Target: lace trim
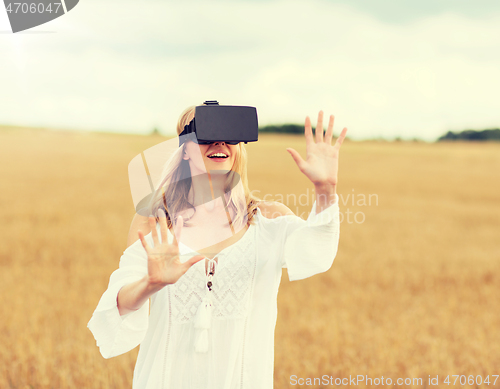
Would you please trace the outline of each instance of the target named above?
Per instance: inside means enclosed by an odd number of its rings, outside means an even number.
[[[247,239],[246,234],[237,242],[217,255],[218,261],[212,280],[211,291],[208,290],[207,283],[208,278],[205,269],[205,261],[200,261],[189,269],[172,287],[172,322],[177,323],[187,323],[193,320],[204,297],[209,294],[213,305],[212,318],[221,320],[242,318],[247,316],[249,310],[251,291],[253,281],[256,258],[255,253],[255,228],[254,231],[246,231],[252,235]]]

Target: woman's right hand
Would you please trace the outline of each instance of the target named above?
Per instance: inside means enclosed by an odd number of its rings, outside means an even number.
[[[203,256],[199,255],[194,256],[182,264],[180,260],[178,242],[182,229],[183,223],[182,216],[179,216],[175,225],[175,232],[172,243],[168,243],[167,234],[168,229],[166,221],[166,216],[163,210],[159,209],[159,220],[161,235],[161,243],[159,240],[156,225],[156,221],[153,216],[149,217],[149,223],[153,240],[154,247],[151,247],[146,241],[142,232],[138,231],[139,238],[148,256],[148,282],[151,286],[160,287],[175,283],[190,267],[204,258]]]

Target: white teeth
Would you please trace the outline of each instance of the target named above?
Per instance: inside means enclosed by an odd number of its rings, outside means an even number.
[[[214,157],[227,157],[227,155],[223,153],[215,153],[209,156],[209,157],[213,158]]]

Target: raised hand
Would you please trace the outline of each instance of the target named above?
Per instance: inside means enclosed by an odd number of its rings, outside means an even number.
[[[151,247],[146,241],[142,232],[138,232],[139,237],[148,257],[148,281],[150,285],[159,286],[164,286],[175,283],[192,265],[205,258],[200,255],[194,256],[182,264],[179,258],[179,253],[178,240],[181,234],[183,222],[182,217],[179,216],[175,225],[175,232],[172,244],[168,243],[167,234],[168,229],[166,221],[166,216],[163,210],[159,209],[159,220],[161,236],[161,243],[159,240],[156,225],[156,221],[154,217],[149,217],[149,223],[153,240],[154,247]]]
[[[291,148],[286,148],[293,158],[301,172],[307,176],[316,187],[336,186],[338,181],[338,165],[339,151],[348,129],[344,128],[332,147],[334,116],[330,115],[329,125],[325,134],[323,136],[323,111],[319,111],[315,140],[312,131],[310,118],[306,116],[305,125],[306,151],[307,155],[305,161],[297,151]]]

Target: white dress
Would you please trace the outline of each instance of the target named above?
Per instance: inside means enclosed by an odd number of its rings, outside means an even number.
[[[240,240],[219,253],[211,292],[207,287],[207,277],[203,260],[195,264],[174,284],[168,285],[151,297],[151,310],[147,301],[139,310],[120,316],[117,306],[117,294],[123,286],[141,279],[147,274],[147,256],[139,240],[124,251],[117,270],[112,273],[109,283],[88,325],[104,358],[110,358],[127,352],[141,344],[133,376],[133,389],[273,389],[274,353],[274,335],[277,316],[277,295],[283,268],[287,268],[290,281],[299,280],[329,270],[336,255],[339,238],[339,208],[337,194],[335,203],[316,216],[316,202],[307,220],[294,215],[268,219],[258,210],[255,216],[255,224],[251,225]],[[202,302],[209,295],[212,307],[208,330],[195,327],[195,317]],[[180,243],[181,262],[189,259],[194,252]],[[208,335],[204,350],[198,349],[202,331]],[[151,233],[145,239],[153,246]]]

